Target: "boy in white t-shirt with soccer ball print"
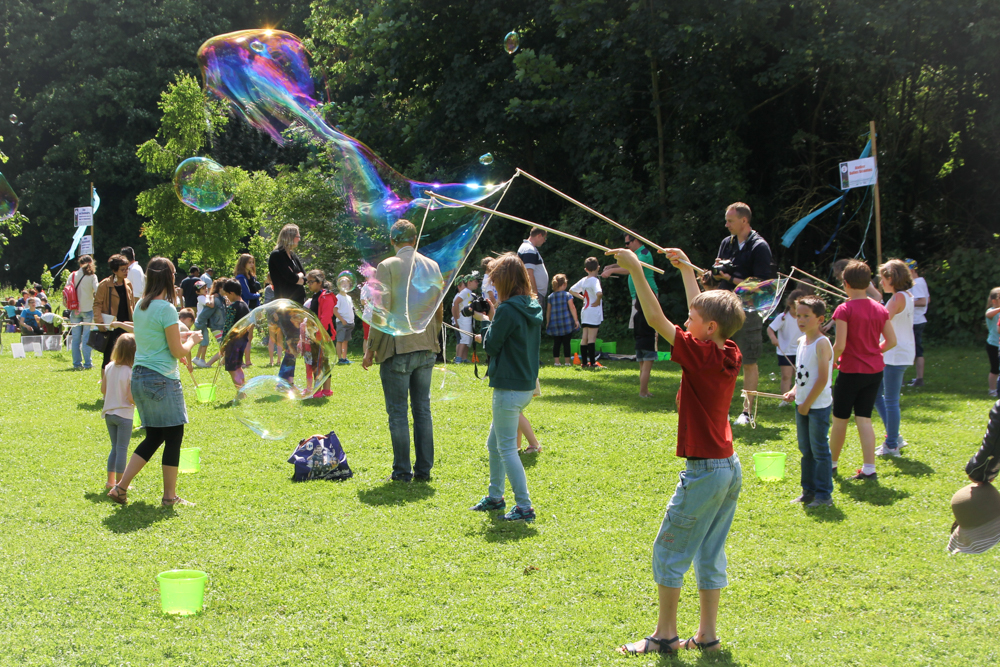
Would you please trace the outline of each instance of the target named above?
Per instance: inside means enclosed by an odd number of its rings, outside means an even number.
[[[583,301],[580,320],[583,332],[580,348],[582,368],[603,368],[597,361],[596,342],[599,327],[603,320],[603,307],[602,303],[603,293],[600,280],[597,276],[600,267],[597,258],[591,256],[585,260],[584,267],[588,275],[572,286],[569,291],[575,297]]]

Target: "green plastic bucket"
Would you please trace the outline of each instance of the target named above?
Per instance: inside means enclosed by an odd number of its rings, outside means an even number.
[[[595,346],[595,350],[600,351],[602,350],[603,344],[603,340],[599,338],[594,341]]]
[[[193,570],[171,570],[157,574],[157,580],[160,592],[162,613],[176,615],[193,615],[202,611],[207,574],[201,571]]]
[[[602,353],[613,354],[617,353],[617,342],[607,342],[602,344],[601,351]]]
[[[662,351],[658,353],[658,361],[669,361],[671,358],[671,351]]]
[[[178,471],[182,473],[197,473],[200,469],[200,448],[181,448]]]
[[[216,388],[214,384],[200,384],[196,386],[196,392],[197,400],[201,403],[208,403],[214,401],[216,396]]]
[[[758,477],[764,481],[775,481],[782,480],[784,477],[786,454],[781,452],[758,452],[753,455],[755,471]]]
[[[134,416],[133,425],[133,429],[137,429],[141,427],[141,420],[139,411],[135,409]]]
[[[581,339],[571,339],[570,341],[571,353],[579,353],[581,343]]]

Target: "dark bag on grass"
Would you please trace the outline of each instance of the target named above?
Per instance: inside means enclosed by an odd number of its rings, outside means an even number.
[[[295,465],[293,481],[304,481],[316,479],[322,479],[332,481],[342,481],[354,476],[346,460],[346,455],[335,433],[331,431],[328,435],[315,435],[300,442],[287,462]]]

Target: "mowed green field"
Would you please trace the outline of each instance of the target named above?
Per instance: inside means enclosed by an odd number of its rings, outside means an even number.
[[[184,445],[202,448],[202,470],[181,476],[178,491],[197,506],[160,509],[159,456],[137,479],[127,508],[116,507],[103,496],[108,445],[96,372],[72,372],[69,351],[13,360],[8,347],[18,336],[4,335],[0,367],[0,665],[547,665],[682,664],[757,665],[996,665],[1000,549],[980,556],[948,556],[945,547],[951,522],[949,499],[965,482],[964,465],[982,437],[991,400],[985,394],[986,359],[979,350],[934,349],[929,352],[925,389],[903,389],[903,433],[910,443],[900,460],[878,460],[879,483],[836,482],[833,508],[808,511],[787,502],[798,494],[798,457],[792,410],[763,403],[756,428],[736,433],[746,479],[728,546],[730,585],[723,594],[719,628],[726,651],[714,656],[620,658],[613,648],[653,631],[657,594],[651,578],[651,546],[683,461],[675,457],[677,365],[655,364],[649,401],[638,399],[638,365],[614,361],[601,373],[543,366],[543,393],[526,409],[545,451],[524,459],[538,519],[533,525],[511,525],[466,509],[486,491],[490,389],[465,366],[434,397],[436,461],[431,484],[388,484],[391,450],[377,368],[365,373],[359,363],[333,369],[333,398],[272,407],[292,422],[302,412],[294,437],[278,442],[260,440],[235,419],[232,384],[223,373],[218,402],[198,405],[190,378],[183,376],[190,419]],[[356,476],[347,482],[291,483],[288,457],[298,438],[333,429],[341,438]],[[210,574],[204,613],[179,619],[161,615],[155,575],[172,568],[195,568]],[[752,454],[777,450],[789,454],[785,481],[763,484],[753,474]],[[692,573],[681,600],[680,631],[692,635],[697,627],[697,597]],[[851,433],[840,465],[847,472],[862,463],[856,433]],[[762,391],[777,391],[776,365],[770,354],[762,363]],[[266,351],[255,348],[253,374],[266,373]],[[201,382],[214,376],[215,369],[196,371]]]

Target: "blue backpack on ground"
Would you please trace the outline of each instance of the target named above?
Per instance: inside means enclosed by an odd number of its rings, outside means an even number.
[[[346,460],[346,455],[334,431],[326,435],[314,435],[300,442],[288,460],[295,468],[292,481],[304,481],[316,479],[322,479],[332,481],[342,481],[354,476]]]

